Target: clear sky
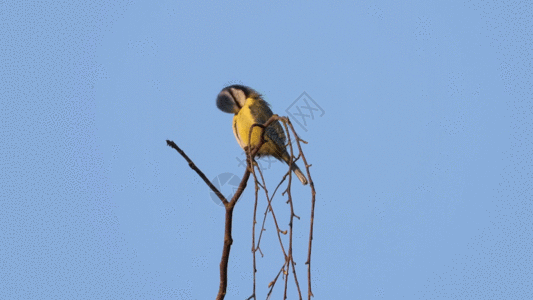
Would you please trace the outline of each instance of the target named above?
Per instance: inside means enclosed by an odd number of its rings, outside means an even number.
[[[290,116],[302,138],[310,143],[304,146],[317,191],[313,268],[315,299],[528,299],[532,297],[533,238],[531,210],[532,123],[531,56],[533,3],[506,1],[274,1],[268,2],[97,1],[3,2],[0,7],[0,299],[213,299],[218,289],[219,265],[223,241],[224,209],[212,200],[209,190],[178,153],[166,146],[165,139],[174,140],[211,179],[243,175],[242,153],[231,131],[231,116],[215,108],[216,95],[227,84],[242,83],[262,92],[276,114]],[[236,206],[227,299],[246,299],[252,292],[251,226],[253,207],[253,182]],[[293,195],[300,220],[295,222],[295,255],[300,283],[305,288],[310,189],[294,182]],[[258,258],[258,293],[261,300],[283,261],[270,216],[262,244],[263,258]],[[261,161],[271,191],[285,169],[280,162]],[[288,228],[287,206],[279,196],[273,202],[283,228]],[[261,198],[259,215],[263,215],[265,198]],[[289,299],[297,299],[292,285]],[[280,285],[273,299],[280,299]]]

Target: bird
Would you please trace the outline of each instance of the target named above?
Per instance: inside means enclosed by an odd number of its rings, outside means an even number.
[[[255,90],[247,86],[237,84],[224,87],[216,98],[216,105],[221,111],[234,114],[232,126],[235,137],[238,143],[242,149],[250,145],[249,139],[251,126],[255,123],[264,124],[273,114],[269,104],[263,99],[262,95]],[[285,133],[279,121],[277,119],[265,129],[264,142],[257,154],[258,157],[267,156],[271,156],[289,165],[291,159],[286,147],[286,138]],[[307,179],[298,166],[293,161],[291,169],[304,186],[308,183]],[[251,145],[254,146],[259,143],[261,136],[261,128],[255,126],[251,135]]]

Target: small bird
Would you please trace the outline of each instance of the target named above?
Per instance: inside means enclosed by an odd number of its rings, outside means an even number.
[[[218,108],[223,112],[235,114],[233,121],[233,131],[239,145],[243,149],[249,145],[255,146],[260,142],[261,134],[261,128],[254,126],[251,136],[251,144],[249,140],[249,133],[251,126],[255,123],[264,124],[273,114],[268,104],[257,91],[249,87],[241,85],[232,85],[224,88],[218,95],[216,102]],[[290,160],[290,156],[286,148],[286,137],[283,129],[279,121],[274,121],[265,131],[265,141],[258,152],[256,156],[272,156],[279,160],[289,164]],[[293,161],[292,166],[292,170],[304,186],[308,183],[306,178],[297,165]]]

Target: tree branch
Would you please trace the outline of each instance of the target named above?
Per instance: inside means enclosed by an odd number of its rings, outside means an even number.
[[[261,251],[259,246],[264,228],[265,218],[256,247],[255,244],[255,232],[257,201],[258,184],[264,189],[267,200],[267,210],[265,216],[270,209],[273,217],[281,247],[285,257],[285,262],[275,279],[269,284],[270,290],[267,297],[271,295],[275,283],[282,272],[288,277],[289,268],[292,266],[295,280],[301,300],[301,293],[296,275],[295,264],[292,255],[292,235],[293,217],[300,218],[295,215],[290,190],[292,175],[290,171],[283,178],[276,188],[270,199],[262,173],[259,169],[263,185],[260,184],[255,173],[254,166],[254,159],[258,152],[265,142],[264,135],[267,127],[276,121],[282,121],[288,134],[287,123],[290,127],[295,136],[299,150],[299,154],[296,160],[301,156],[305,164],[312,192],[312,204],[310,232],[307,264],[308,266],[308,300],[313,296],[311,289],[311,276],[310,272],[311,252],[311,248],[313,236],[313,230],[315,199],[316,194],[309,170],[310,165],[308,165],[301,148],[300,142],[305,142],[299,138],[288,118],[273,115],[263,124],[256,123],[251,126],[248,140],[251,141],[251,134],[254,127],[261,127],[261,138],[258,144],[254,146],[245,148],[247,155],[247,166],[242,179],[232,199],[228,201],[216,187],[209,181],[205,175],[192,161],[173,141],[167,140],[167,145],[175,149],[186,160],[190,167],[200,176],[213,192],[217,195],[224,205],[225,209],[225,219],[224,242],[220,266],[220,282],[219,289],[216,300],[224,300],[226,293],[228,280],[227,275],[228,265],[231,246],[233,242],[232,235],[232,229],[233,211],[235,206],[245,189],[251,173],[253,173],[256,184],[256,202],[254,208],[252,250],[254,257],[254,289],[253,294],[249,299],[256,299],[255,288],[255,274],[256,270],[255,257],[255,251]],[[288,253],[286,253],[281,240],[280,232],[271,204],[271,202],[277,190],[288,175],[289,181],[287,191],[291,210],[290,223],[290,237]],[[291,160],[289,163],[289,170],[294,162],[293,150],[289,135],[289,143],[291,151]],[[287,284],[285,279],[285,299],[286,297],[286,286]],[[285,265],[287,268],[285,272]]]
[[[223,203],[225,205],[226,205],[228,201],[226,199],[221,193],[207,178],[201,170],[196,167],[196,166],[189,157],[185,154],[183,150],[178,147],[173,141],[167,140],[166,141],[168,146],[169,146],[173,148],[180,153],[183,157],[188,163],[191,168],[192,169],[198,173],[198,174],[211,189],[219,198]]]

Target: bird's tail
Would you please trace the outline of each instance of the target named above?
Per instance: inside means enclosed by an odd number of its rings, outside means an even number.
[[[305,176],[299,168],[295,163],[293,163],[291,168],[294,173],[302,183],[304,185],[306,185],[308,182]]]
[[[296,163],[293,162],[292,164],[291,171],[295,172],[294,173],[302,183],[303,185],[307,185],[308,182],[305,176],[296,164]],[[281,159],[286,163],[289,165],[290,159],[290,158],[289,154],[285,152],[281,155]]]

